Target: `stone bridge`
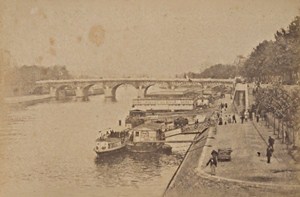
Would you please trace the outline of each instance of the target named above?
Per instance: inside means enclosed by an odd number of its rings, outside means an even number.
[[[222,85],[233,87],[235,86],[235,79],[185,79],[181,78],[167,79],[141,78],[102,78],[98,79],[81,79],[59,80],[45,80],[36,82],[37,86],[42,86],[50,88],[50,95],[54,97],[58,97],[58,91],[68,87],[72,89],[75,89],[76,97],[80,97],[84,100],[88,100],[88,89],[95,85],[102,87],[104,91],[105,97],[107,99],[116,100],[116,92],[117,88],[124,84],[128,84],[134,86],[138,91],[138,97],[143,98],[147,94],[147,90],[152,86],[156,85],[170,89],[175,89],[180,87],[189,86],[198,86],[203,88],[207,88]]]

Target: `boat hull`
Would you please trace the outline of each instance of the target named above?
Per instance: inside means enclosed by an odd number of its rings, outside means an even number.
[[[98,157],[103,156],[109,155],[122,153],[122,152],[126,151],[126,147],[125,144],[120,147],[113,149],[109,149],[105,151],[99,151],[94,148],[94,150],[96,153]]]
[[[156,152],[161,149],[164,143],[141,143],[137,142],[139,143],[127,143],[126,145],[126,149],[131,152],[139,152],[143,153],[152,152]]]

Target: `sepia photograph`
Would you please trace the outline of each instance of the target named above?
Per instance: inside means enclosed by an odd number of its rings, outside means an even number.
[[[300,191],[300,0],[67,0],[0,0],[0,197],[212,197],[251,197],[255,196],[276,197],[299,197]]]

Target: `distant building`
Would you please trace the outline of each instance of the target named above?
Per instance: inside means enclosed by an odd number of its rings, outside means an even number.
[[[148,94],[146,98],[133,99],[133,107],[140,110],[147,111],[185,111],[192,110],[199,106],[209,105],[209,96],[204,95],[201,93],[189,90],[184,90],[178,91],[167,91]]]

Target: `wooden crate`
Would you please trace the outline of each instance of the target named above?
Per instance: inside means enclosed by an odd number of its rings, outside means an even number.
[[[218,161],[230,161],[231,159],[231,155],[232,149],[230,148],[221,148],[223,149],[218,149]]]

